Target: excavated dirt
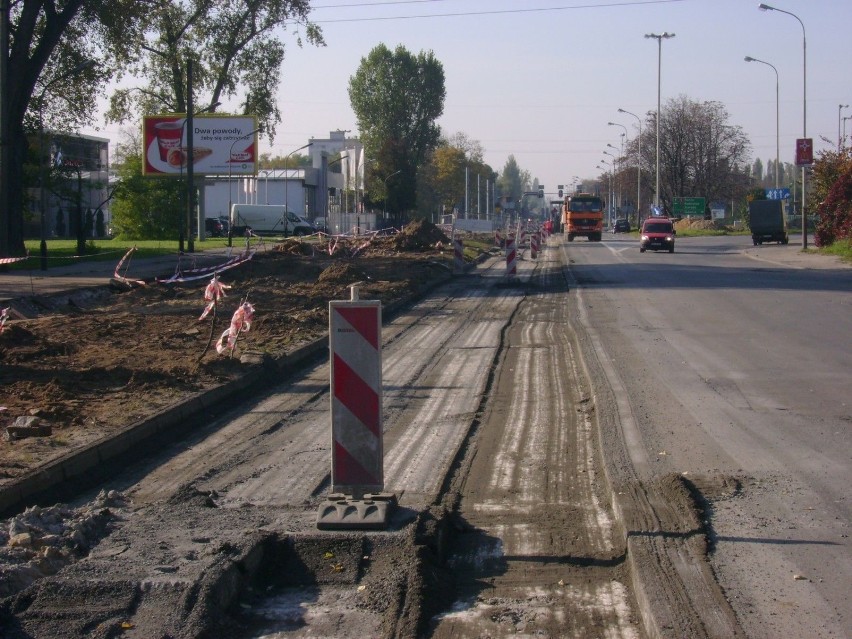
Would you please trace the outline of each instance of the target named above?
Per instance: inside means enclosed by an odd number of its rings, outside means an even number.
[[[195,393],[215,387],[244,373],[246,354],[253,361],[264,356],[278,356],[327,333],[328,301],[350,298],[350,285],[358,283],[361,299],[378,299],[386,306],[450,275],[453,257],[448,238],[434,224],[415,222],[393,236],[316,245],[291,239],[256,254],[252,260],[221,274],[220,281],[229,287],[213,312],[201,321],[207,279],[185,285],[165,285],[154,282],[130,289],[105,286],[58,300],[34,298],[26,301],[41,310],[38,319],[10,321],[0,335],[0,418],[0,486],[57,457],[159,411]],[[252,304],[255,314],[248,330],[239,334],[234,352],[217,353],[216,344],[242,302]]]

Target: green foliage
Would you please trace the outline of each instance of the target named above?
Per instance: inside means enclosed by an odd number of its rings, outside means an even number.
[[[362,61],[349,83],[349,95],[365,150],[365,157],[372,161],[368,172],[379,179],[368,180],[369,199],[376,200],[386,199],[390,210],[408,210],[414,207],[418,171],[422,168],[437,145],[440,132],[435,120],[443,113],[446,92],[443,66],[431,52],[413,55],[400,45],[392,52],[383,44],[379,44]],[[392,181],[388,180],[386,194],[384,180],[397,171],[401,172]]]
[[[503,196],[510,196],[514,200],[519,199],[524,191],[524,175],[515,159],[514,155],[510,155],[507,160],[500,177],[498,178],[497,183],[499,194]]]
[[[24,165],[28,151],[27,135],[41,127],[72,129],[92,120],[98,102],[92,99],[118,70],[125,59],[127,35],[133,31],[140,15],[147,11],[147,4],[133,0],[88,1],[84,0],[19,0],[6,5],[9,10],[10,49],[1,53],[7,56],[7,75],[5,79],[8,133],[7,143],[10,152],[6,169],[8,205],[0,214],[0,254],[20,254],[23,250],[24,190],[26,186]],[[100,60],[108,60],[109,64],[90,64]]]
[[[116,191],[111,207],[113,227],[113,233],[123,240],[138,240],[145,239],[162,240],[178,238],[180,222],[185,214],[186,190],[186,181],[173,178],[142,176],[142,157],[137,155],[127,157],[119,171],[120,185]]]
[[[135,33],[135,39],[126,45],[136,55],[129,69],[134,75],[147,79],[146,86],[120,89],[112,95],[107,117],[110,121],[123,122],[137,115],[168,112],[183,113],[187,112],[187,60],[193,60],[193,104],[196,109],[208,105],[211,112],[216,109],[212,105],[230,98],[241,98],[240,112],[257,116],[265,134],[272,140],[281,117],[277,101],[285,49],[282,26],[302,28],[307,42],[324,45],[320,28],[308,21],[310,0],[164,0],[155,4],[147,4],[148,16],[145,29]],[[301,47],[301,36],[297,36],[297,44]]]

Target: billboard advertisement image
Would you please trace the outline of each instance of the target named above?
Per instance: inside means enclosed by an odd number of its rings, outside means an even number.
[[[193,147],[191,157],[187,143],[186,114],[168,114],[143,117],[143,144],[144,152],[143,171],[145,175],[182,176],[188,164],[192,160],[194,175],[255,175],[257,171],[257,118],[250,116],[204,115],[193,116]]]

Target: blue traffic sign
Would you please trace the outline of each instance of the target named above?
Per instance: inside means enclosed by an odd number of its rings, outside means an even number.
[[[776,189],[765,189],[766,198],[770,200],[780,200],[789,199],[791,195],[789,188],[780,188]]]

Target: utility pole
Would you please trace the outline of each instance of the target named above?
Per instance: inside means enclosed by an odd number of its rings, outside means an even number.
[[[8,178],[9,160],[9,134],[8,91],[9,21],[9,0],[0,0],[0,257],[6,257],[10,255],[10,241],[11,213],[9,209],[9,182]]]
[[[187,116],[186,120],[187,150],[187,184],[188,192],[186,218],[183,223],[185,229],[187,229],[187,249],[189,253],[194,252],[194,246],[193,235],[191,225],[192,216],[194,211],[194,197],[195,193],[193,159],[194,161],[193,134],[193,67],[192,58],[187,59]]]

